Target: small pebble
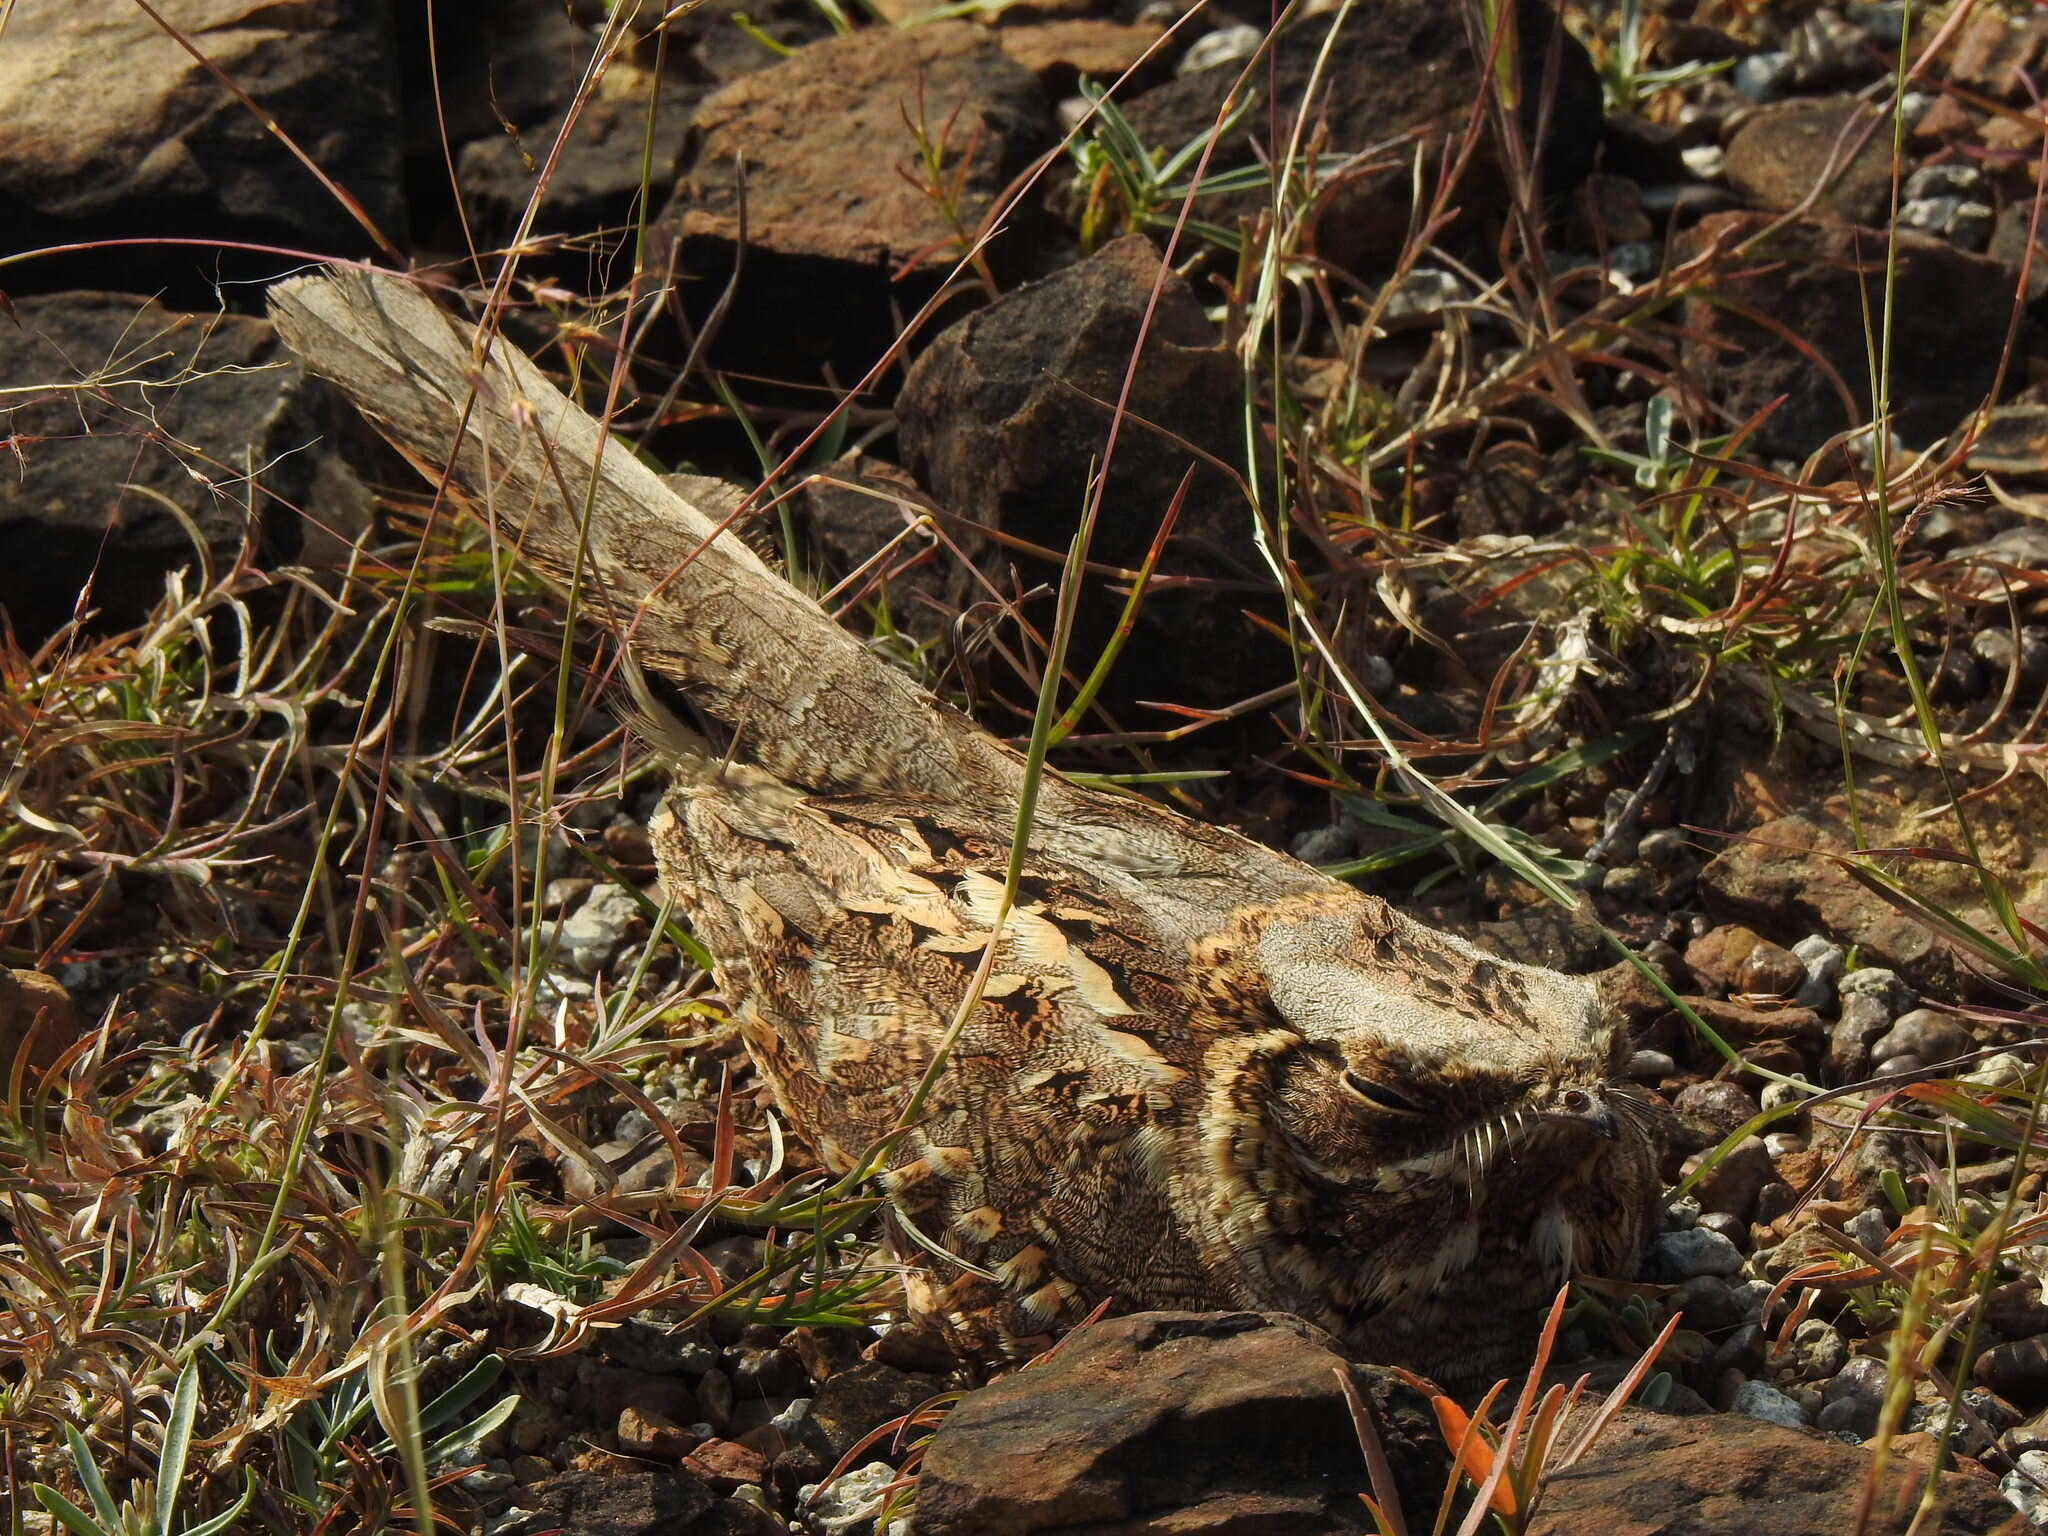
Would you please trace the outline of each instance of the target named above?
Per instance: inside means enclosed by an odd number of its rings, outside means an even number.
[[[1801,1427],[1811,1423],[1811,1417],[1795,1398],[1764,1382],[1752,1380],[1744,1383],[1734,1394],[1730,1410],[1772,1423],[1790,1427]]]
[[[1885,1212],[1879,1208],[1871,1207],[1863,1210],[1844,1224],[1842,1229],[1846,1235],[1872,1253],[1881,1253],[1888,1239],[1891,1231]]]
[[[898,1476],[895,1467],[878,1460],[848,1471],[820,1491],[818,1484],[806,1485],[799,1489],[798,1504],[810,1529],[822,1536],[867,1536],[879,1507],[879,1492]]]
[[[1968,1053],[1974,1044],[1966,1028],[1953,1016],[1934,1009],[1917,1008],[1900,1015],[1891,1028],[1872,1045],[1872,1055],[1880,1060],[1911,1054],[1930,1064]]]
[[[1843,975],[1838,984],[1838,989],[1842,996],[1867,995],[1876,997],[1885,1004],[1893,1017],[1905,1012],[1917,1002],[1917,994],[1890,969],[1879,967],[1865,967]]]
[[[2006,1499],[2037,1527],[2048,1527],[2048,1459],[2048,1450],[2030,1450],[2017,1457],[2017,1469],[2006,1473],[2000,1480],[1999,1489]]]
[[[2029,1068],[2023,1059],[2011,1053],[2002,1052],[1983,1059],[1973,1070],[1962,1075],[1961,1081],[1988,1088],[2001,1088],[2018,1086],[2026,1080]]]
[[[1707,1211],[1701,1217],[1695,1231],[1714,1232],[1726,1238],[1739,1249],[1746,1245],[1748,1237],[1747,1223],[1739,1216],[1731,1212],[1721,1211]]]
[[[1772,1081],[1765,1085],[1760,1096],[1761,1107],[1765,1110],[1773,1110],[1804,1103],[1815,1091],[1811,1086],[1795,1080],[1791,1082]]]
[[[1712,1135],[1717,1140],[1732,1133],[1760,1112],[1760,1107],[1756,1099],[1738,1083],[1725,1079],[1716,1079],[1688,1085],[1678,1093],[1673,1103],[1673,1109],[1681,1123]]]
[[[1872,1064],[1872,1045],[1892,1028],[1893,1014],[1882,997],[1868,993],[1846,995],[1841,999],[1840,1016],[1830,1029],[1827,1066],[1830,1073],[1838,1082],[1853,1082],[1868,1075]]]
[[[1187,76],[1238,62],[1251,56],[1263,42],[1264,34],[1261,28],[1240,24],[1220,28],[1198,39],[1182,58],[1176,70],[1177,75]]]
[[[1791,952],[1767,941],[1756,944],[1744,958],[1737,970],[1737,986],[1743,992],[1768,997],[1784,997],[1795,991],[1805,978],[1805,965]]]
[[[1794,1329],[1791,1341],[1779,1363],[1780,1369],[1797,1382],[1814,1382],[1832,1379],[1843,1368],[1848,1358],[1847,1346],[1840,1332],[1831,1324],[1819,1318],[1807,1318]]]
[[[1775,1159],[1805,1151],[1808,1145],[1807,1138],[1794,1132],[1784,1131],[1767,1132],[1764,1138],[1765,1146],[1771,1157]]]
[[[1639,865],[1630,864],[1607,870],[1601,880],[1601,893],[1613,901],[1627,905],[1637,905],[1646,901],[1655,887],[1650,871]]]
[[[1700,1275],[1733,1276],[1740,1272],[1744,1260],[1741,1251],[1725,1234],[1703,1227],[1664,1233],[1653,1239],[1652,1260],[1657,1270],[1669,1281],[1678,1282]]]
[[[1722,1334],[1739,1326],[1743,1321],[1741,1306],[1725,1280],[1716,1276],[1698,1274],[1677,1287],[1666,1299],[1665,1304],[1671,1313],[1683,1313],[1685,1327],[1710,1335]]]
[[[1773,1289],[1772,1284],[1760,1279],[1751,1279],[1732,1287],[1732,1293],[1747,1320],[1756,1321],[1761,1319],[1763,1308]]]
[[[1638,841],[1637,856],[1642,862],[1661,870],[1673,870],[1685,864],[1690,859],[1690,848],[1686,834],[1678,828],[1657,828],[1645,834]]]
[[[1436,314],[1453,305],[1469,302],[1473,296],[1464,281],[1454,273],[1442,269],[1419,267],[1413,269],[1399,281],[1382,311],[1382,317],[1387,320]]]
[[[1699,1200],[1689,1195],[1665,1205],[1661,1214],[1661,1227],[1664,1232],[1680,1232],[1692,1229],[1697,1223],[1702,1210]]]
[[[1887,1077],[1923,1071],[1928,1064],[1915,1054],[1902,1054],[1885,1058],[1879,1061],[1873,1070],[1876,1077]]]
[[[1823,1010],[1835,1003],[1837,986],[1845,966],[1847,950],[1822,935],[1812,935],[1794,944],[1792,952],[1802,963],[1804,975],[1792,999],[1797,1006]]]
[[[1771,50],[1748,55],[1738,60],[1728,77],[1736,92],[1752,102],[1763,102],[1780,96],[1793,84],[1795,75],[1795,60],[1790,50]]]
[[[1761,1369],[1765,1360],[1768,1341],[1760,1325],[1750,1322],[1739,1325],[1717,1346],[1711,1363],[1718,1372],[1733,1372],[1745,1377]]]

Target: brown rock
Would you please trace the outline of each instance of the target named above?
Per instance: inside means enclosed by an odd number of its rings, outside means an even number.
[[[762,1486],[768,1477],[768,1459],[758,1450],[735,1441],[715,1439],[703,1442],[683,1458],[683,1466],[715,1490],[725,1493],[744,1485]]]
[[[1762,1137],[1751,1135],[1736,1145],[1717,1163],[1695,1189],[1703,1209],[1732,1215],[1745,1220],[1754,1207],[1759,1191],[1777,1177]]]
[[[1682,1123],[1708,1134],[1717,1140],[1729,1135],[1760,1112],[1760,1106],[1755,1097],[1737,1083],[1722,1078],[1691,1084],[1679,1092],[1673,1103],[1674,1112]]]
[[[1743,271],[1716,279],[1714,302],[1691,298],[1684,308],[1684,364],[1692,380],[1737,419],[1748,418],[1784,394],[1786,401],[1763,423],[1753,441],[1761,452],[1803,458],[1840,431],[1867,422],[1870,409],[1864,323],[1865,303],[1882,304],[1884,232],[1826,220],[1806,220],[1775,229],[1769,239],[1747,249]],[[1931,238],[1903,234],[1899,237],[1892,360],[1895,377],[1912,379],[1915,387],[1900,398],[1897,428],[1910,446],[1943,437],[1980,404],[1993,383],[2009,317],[2011,282],[2000,263]],[[1693,256],[1710,245],[1728,249],[1774,223],[1771,215],[1729,212],[1707,215],[1681,242],[1682,255]],[[1850,404],[1809,355],[1739,314],[1744,309],[1759,312],[1807,342],[1842,381]],[[1740,856],[1740,845],[1721,857]]]
[[[744,202],[747,247],[741,278],[722,336],[721,357],[776,378],[809,381],[828,363],[846,380],[861,375],[896,337],[891,303],[907,311],[927,297],[950,267],[961,227],[972,234],[1000,192],[1054,134],[1039,81],[1004,53],[988,28],[947,20],[911,28],[868,28],[810,44],[779,64],[739,78],[703,100],[693,121],[695,154],[660,221],[665,234],[679,242],[679,260],[690,302],[706,313],[732,276]],[[930,142],[946,133],[947,186],[953,217],[919,184],[919,114]],[[1025,219],[1022,212],[987,254],[999,267]],[[908,285],[891,281],[907,266],[922,269]]]
[[[29,1071],[40,1071],[49,1067],[79,1036],[79,1021],[68,993],[56,979],[37,971],[0,969],[0,1082],[24,1057]]]
[[[1477,67],[1459,10],[1435,0],[1376,0],[1369,12],[1355,13],[1329,43],[1330,17],[1309,15],[1284,32],[1273,50],[1271,75],[1260,69],[1262,98],[1278,104],[1280,143],[1292,132],[1292,114],[1308,111],[1326,152],[1355,153],[1414,135],[1429,162],[1435,164],[1451,135],[1464,132],[1478,87]],[[1520,0],[1515,10],[1528,127],[1535,127],[1539,108],[1548,131],[1541,148],[1546,193],[1568,192],[1590,170],[1600,134],[1602,107],[1597,77],[1582,44],[1559,31],[1555,13],[1544,0]],[[1315,232],[1318,254],[1356,272],[1388,263],[1397,255],[1408,224],[1409,176],[1400,172],[1360,178],[1328,198]],[[1124,103],[1124,110],[1143,143],[1170,154],[1212,128],[1242,65],[1229,64],[1181,76]],[[1453,200],[1468,217],[1483,216],[1503,203],[1504,181],[1489,147],[1482,147]],[[1270,122],[1263,106],[1248,114],[1212,157],[1211,174],[1255,163],[1255,144],[1267,145]],[[1201,215],[1228,226],[1266,206],[1267,193],[1210,198]],[[1556,81],[1543,85],[1553,42],[1558,43]]]
[[[1889,136],[1882,129],[1882,114],[1850,95],[1825,98],[1801,98],[1762,106],[1743,121],[1727,146],[1726,175],[1731,184],[1762,208],[1781,213],[1800,206],[1820,188],[1810,210],[1859,223],[1880,222],[1889,207],[1891,176]],[[1847,152],[1861,143],[1853,157]]]
[[[1753,930],[1739,925],[1725,924],[1715,927],[1688,942],[1684,957],[1701,990],[1725,993],[1736,989],[1740,967],[1752,949],[1763,941]]]
[[[2037,1337],[1996,1345],[1983,1351],[1975,1363],[1974,1376],[1979,1383],[2001,1396],[2027,1407],[2038,1407],[2048,1402],[2048,1338]]]
[[[1817,1047],[1825,1036],[1825,1027],[1815,1010],[1795,1006],[1759,1008],[1715,998],[1692,997],[1684,999],[1702,1021],[1728,1041],[1740,1044],[1764,1042],[1786,1042]]]
[[[1815,1433],[1773,1425],[1743,1415],[1665,1416],[1629,1408],[1578,1465],[1553,1476],[1528,1532],[1534,1536],[1778,1536],[1799,1536],[1847,1528],[1872,1463],[1869,1452]],[[1943,1513],[1914,1528],[1926,1536],[2022,1536],[2032,1528],[1988,1483],[1949,1476],[1942,1481]],[[1918,1480],[1894,1464],[1868,1530],[1871,1536],[1897,1536],[1910,1526]]]
[[[1090,464],[1102,457],[1112,402],[1122,386],[1162,262],[1150,240],[1135,234],[1112,242],[1081,263],[1013,292],[941,333],[911,369],[897,402],[898,432],[906,466],[941,504],[981,525],[1064,555],[1087,501]],[[1178,522],[1159,565],[1162,576],[1251,577],[1257,561],[1243,499],[1229,479],[1159,432],[1127,429],[1120,433],[1091,553],[1095,560],[1131,567],[1141,563],[1185,473],[1194,471]],[[1150,592],[1139,615],[1137,632],[1111,677],[1104,696],[1117,711],[1151,698],[1220,706],[1286,675],[1286,659],[1244,620],[1245,593],[1172,588]],[[1183,279],[1167,272],[1129,398],[1129,410],[1202,450],[1228,457],[1242,448],[1238,367]],[[1075,656],[1098,655],[1124,605],[1118,592],[1094,583],[1086,589],[1073,643]],[[1049,560],[1021,564],[1028,581],[1058,581],[1057,565]],[[1024,559],[1005,549],[1005,563]]]
[[[1805,976],[1804,966],[1797,956],[1778,945],[1765,941],[1755,945],[1741,963],[1737,973],[1737,988],[1743,993],[1766,997],[1787,997],[1797,990]]]
[[[621,1411],[615,1428],[620,1450],[635,1455],[662,1460],[679,1460],[704,1442],[701,1434],[675,1422],[657,1410],[630,1405]]]
[[[1082,75],[1107,87],[1136,66],[1137,72],[1122,90],[1125,96],[1143,90],[1171,72],[1172,48],[1160,46],[1160,27],[1144,24],[1129,25],[1088,17],[1052,19],[1035,25],[1000,27],[995,34],[1005,54],[1037,77],[1047,94],[1057,99],[1073,94]]]
[[[1305,1536],[1372,1529],[1357,1495],[1367,1490],[1363,1462],[1335,1373],[1347,1369],[1372,1401],[1383,1441],[1410,1508],[1432,1507],[1442,1474],[1424,1448],[1441,1445],[1420,1399],[1379,1371],[1347,1366],[1308,1325],[1281,1315],[1148,1313],[1097,1324],[1071,1337],[1054,1358],[968,1395],[948,1413],[926,1450],[912,1525],[915,1536],[1023,1536],[1036,1532],[1161,1533],[1290,1532]]]
[[[162,596],[165,573],[196,561],[191,533],[154,498],[166,497],[192,521],[218,569],[229,564],[250,531],[262,556],[291,557],[301,550],[297,507],[339,523],[348,519],[315,498],[319,402],[327,397],[284,354],[269,322],[239,316],[179,314],[139,295],[80,292],[20,298],[0,356],[0,432],[22,447],[22,456],[0,480],[0,606],[31,645],[69,617],[89,576],[93,603],[110,623],[135,622]],[[221,493],[214,484],[244,463],[267,465],[251,531],[242,498]],[[0,78],[15,54],[14,28],[0,51]],[[32,23],[52,8],[20,11]]]
[[[2001,99],[2021,100],[2026,84],[2025,75],[2037,71],[2048,52],[2048,19],[2033,14],[2018,22],[1993,7],[1977,11],[1965,27],[1949,66],[1949,82],[1971,91]]]
[[[0,63],[0,204],[7,207],[11,248],[22,249],[107,231],[275,239],[336,254],[367,253],[372,245],[346,208],[311,176],[257,116],[235,101],[183,44],[129,0],[67,0],[63,4],[22,6],[10,13]],[[175,24],[352,195],[392,240],[404,239],[397,49],[388,7],[345,0],[181,0],[168,11]],[[142,248],[119,251],[125,284],[154,289],[159,272],[190,285],[195,265],[211,272],[213,259]],[[78,282],[75,256],[65,264],[69,282]]]
[[[579,1536],[679,1536],[704,1530],[716,1502],[711,1491],[699,1480],[684,1473],[619,1471],[615,1457],[591,1469],[570,1471],[529,1485],[520,1491],[519,1504],[543,1512],[544,1518],[507,1528],[513,1532],[556,1530],[573,1531]]]

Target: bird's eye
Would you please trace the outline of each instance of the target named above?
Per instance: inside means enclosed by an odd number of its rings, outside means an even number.
[[[1367,1078],[1355,1071],[1347,1069],[1342,1075],[1346,1087],[1377,1109],[1391,1114],[1421,1116],[1425,1111],[1403,1093],[1390,1086]]]

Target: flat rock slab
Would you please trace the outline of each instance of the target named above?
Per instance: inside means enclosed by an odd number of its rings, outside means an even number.
[[[1680,1418],[1632,1409],[1624,1412],[1578,1465],[1551,1478],[1529,1536],[1800,1536],[1850,1531],[1872,1459],[1870,1452],[1810,1431],[1780,1427],[1741,1415],[1707,1415]],[[1951,1475],[1942,1480],[1943,1515],[1919,1528],[1922,1536],[2025,1536],[2034,1529],[1988,1480]],[[1895,1536],[1909,1528],[1923,1473],[1895,1464],[1868,1530],[1871,1536]]]
[[[321,451],[304,452],[322,433],[310,409],[327,392],[307,382],[264,320],[236,316],[180,314],[138,294],[84,292],[25,297],[16,304],[20,328],[0,350],[0,434],[14,438],[15,455],[0,483],[0,607],[31,644],[70,616],[83,585],[92,579],[91,604],[111,622],[133,621],[162,595],[166,571],[197,559],[191,531],[162,502],[181,509],[218,565],[230,562],[249,535],[262,555],[297,554],[301,527],[290,507],[306,505]]]
[[[19,247],[101,232],[210,237],[270,233],[341,255],[367,251],[371,241],[339,201],[169,33],[129,0],[62,0],[21,6],[9,15],[0,65],[0,208]],[[393,241],[405,234],[396,48],[388,7],[351,0],[162,0],[163,16],[257,102]],[[181,261],[183,270],[208,264],[204,256],[132,249],[122,252],[132,272],[139,263]],[[36,279],[31,268],[17,270],[10,287]]]
[[[1359,1494],[1369,1488],[1364,1463],[1336,1373],[1347,1370],[1373,1404],[1392,1465],[1414,1507],[1441,1486],[1442,1466],[1428,1460],[1436,1436],[1422,1400],[1383,1371],[1347,1365],[1308,1324],[1284,1315],[1149,1313],[1099,1323],[1071,1336],[1055,1355],[969,1395],[948,1413],[925,1453],[912,1522],[914,1536],[1024,1536],[1028,1533],[1283,1536],[1372,1530]]]

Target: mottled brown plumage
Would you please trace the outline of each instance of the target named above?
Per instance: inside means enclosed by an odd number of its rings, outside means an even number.
[[[1286,1309],[1325,1325],[1361,1353],[1464,1379],[1506,1363],[1531,1314],[1569,1271],[1626,1272],[1635,1262],[1656,1187],[1656,1152],[1643,1102],[1616,1072],[1627,1050],[1584,982],[1493,958],[1248,839],[1054,778],[1041,797],[1016,904],[1001,929],[990,977],[929,1103],[883,1176],[904,1221],[973,1268],[930,1261],[922,1304],[977,1341],[1029,1345],[1095,1305]],[[470,335],[397,280],[348,273],[283,285],[273,302],[282,330],[313,370],[334,377],[403,452],[451,478],[547,574],[575,569],[576,510],[589,486],[591,606],[625,635],[640,665],[737,733],[737,761],[706,749],[639,689],[647,736],[673,761],[674,785],[651,831],[663,876],[707,946],[749,1049],[786,1112],[830,1168],[846,1168],[898,1122],[992,937],[1021,780],[1017,756],[886,666],[630,457],[502,343],[479,376]],[[456,442],[471,377],[485,385]]]

